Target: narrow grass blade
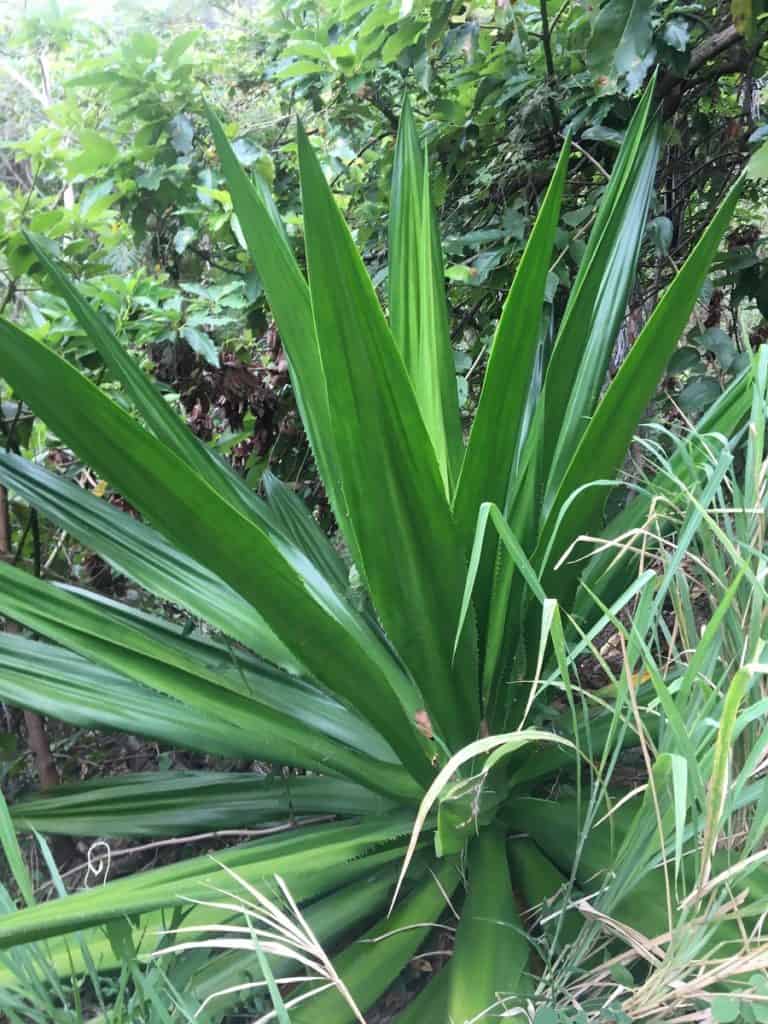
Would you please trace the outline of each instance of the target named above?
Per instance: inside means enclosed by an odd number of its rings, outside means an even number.
[[[739,710],[756,670],[763,667],[748,665],[739,669],[732,678],[723,705],[716,741],[707,797],[706,815],[702,839],[700,884],[705,885],[711,874],[713,857],[722,823],[722,816],[727,797],[735,726]]]

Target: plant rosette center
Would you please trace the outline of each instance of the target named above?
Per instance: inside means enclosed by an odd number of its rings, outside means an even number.
[[[488,827],[495,821],[506,794],[506,788],[498,784],[502,781],[496,778],[497,772],[489,774],[484,772],[470,778],[460,780],[446,787],[438,802],[437,823],[435,834],[435,850],[438,857],[450,856],[461,852],[467,840],[478,834],[480,830]]]

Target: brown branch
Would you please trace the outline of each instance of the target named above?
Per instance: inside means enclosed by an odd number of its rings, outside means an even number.
[[[386,119],[390,127],[390,132],[397,132],[399,121],[398,117],[390,106],[378,96],[377,92],[371,87],[367,85],[363,87],[361,98],[368,102],[380,112]]]
[[[60,782],[42,718],[36,711],[24,710],[24,719],[27,731],[28,744],[34,758],[41,789],[45,790],[57,786]],[[8,491],[5,486],[0,485],[0,556],[7,556],[11,554],[11,532]],[[35,511],[31,509],[30,514],[34,540],[34,568],[36,577],[40,575],[40,542],[39,527]],[[24,403],[18,402],[16,413],[10,427],[5,422],[3,431],[7,437],[7,450],[18,450],[18,446],[15,442],[15,433]],[[20,632],[17,623],[7,621],[5,628],[8,633]]]
[[[560,128],[560,116],[553,94],[556,84],[556,74],[553,55],[546,0],[540,0],[540,13],[542,25],[541,37],[547,73],[548,97],[548,105],[552,122],[553,134],[558,135]]]
[[[16,164],[4,154],[0,152],[0,160],[7,173],[9,182],[12,178],[22,189],[27,189],[31,187],[31,181],[23,178],[21,171],[28,168],[25,163],[20,164]]]
[[[728,75],[747,71],[747,61],[742,57],[736,57],[731,60],[720,63],[705,69],[697,76],[691,79],[687,87],[693,89],[699,86],[704,86],[713,80],[719,78],[724,77]]]
[[[693,88],[704,79],[710,80],[739,71],[746,71],[764,42],[764,35],[750,50],[744,49],[739,56],[721,65],[710,68],[700,76],[695,76],[695,72],[706,65],[716,57],[744,41],[743,37],[732,24],[701,41],[692,51],[686,75],[681,77],[672,72],[666,73],[657,86],[656,99],[664,101],[663,114],[668,118],[675,114],[685,92]]]
[[[696,70],[708,61],[728,49],[736,43],[742,40],[742,36],[734,26],[730,25],[721,31],[714,34],[697,45],[692,52],[691,59],[688,69],[688,74]]]
[[[60,781],[42,718],[39,713],[29,710],[24,710],[24,719],[27,731],[28,744],[33,755],[39,779],[41,791],[49,790],[56,787]]]
[[[668,72],[661,80],[657,88],[657,98],[665,98],[676,89],[690,83],[691,75],[709,61],[742,40],[741,34],[731,25],[721,31],[717,32],[705,39],[693,49],[685,78],[681,78],[672,72]]]
[[[36,711],[25,710],[23,714],[26,728],[29,748],[33,755],[41,789],[46,790],[57,786],[60,781],[42,718]],[[10,531],[7,488],[0,486],[0,554],[5,555],[10,553]],[[5,627],[7,633],[16,633],[20,630],[16,623],[7,621]]]
[[[44,790],[58,785],[59,779],[41,716],[37,712],[25,710],[24,715],[29,747],[33,755],[40,783],[40,788]],[[10,524],[8,494],[7,488],[0,485],[0,554],[10,554]],[[6,622],[5,630],[10,633],[16,633],[20,630],[15,622]]]
[[[340,178],[350,170],[358,159],[369,149],[385,139],[391,135],[389,131],[382,134],[372,136],[355,154],[334,177],[331,181],[329,186],[332,191]]]

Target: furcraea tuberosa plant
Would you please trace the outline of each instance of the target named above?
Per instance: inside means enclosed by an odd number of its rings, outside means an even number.
[[[570,156],[566,141],[500,315],[469,440],[463,441],[428,163],[406,103],[396,144],[391,199],[387,310],[382,307],[305,133],[298,131],[307,275],[299,267],[269,192],[241,168],[215,115],[210,122],[226,183],[288,357],[298,407],[345,546],[366,594],[350,587],[350,568],[291,491],[270,477],[260,498],[191,433],[47,251],[31,239],[50,279],[122,388],[120,405],[47,346],[6,321],[0,327],[0,373],[49,428],[141,512],[137,520],[19,456],[0,455],[1,482],[146,590],[185,609],[213,629],[195,633],[78,588],[53,585],[0,562],[0,611],[43,639],[0,633],[0,698],[78,724],[143,734],[174,746],[306,768],[286,785],[272,777],[188,772],[91,781],[11,808],[16,827],[85,835],[173,835],[277,821],[322,813],[335,819],[189,859],[14,912],[0,920],[2,947],[48,938],[51,960],[65,971],[80,962],[83,936],[95,962],[105,970],[117,957],[104,923],[129,920],[137,952],[154,949],[161,929],[232,923],[239,914],[230,899],[211,906],[189,903],[233,884],[227,869],[269,894],[279,873],[363,1013],[385,991],[437,927],[456,926],[451,959],[397,1020],[472,1021],[488,1007],[527,998],[543,965],[535,908],[571,884],[596,892],[607,877],[623,881],[603,909],[650,936],[668,928],[663,857],[681,818],[660,772],[654,802],[634,798],[586,834],[583,777],[607,750],[639,742],[630,714],[616,711],[619,689],[576,707],[569,645],[638,588],[638,560],[631,545],[608,547],[588,560],[578,538],[618,538],[645,521],[655,494],[652,480],[606,525],[603,511],[638,426],[692,311],[743,184],[738,181],[665,292],[608,387],[605,374],[636,271],[661,144],[649,88],[631,120],[546,360],[542,355],[551,314],[545,298]],[[678,474],[694,481],[702,433],[734,437],[749,416],[754,370],[749,368],[672,456]],[[292,1010],[294,1022],[350,1021],[356,1012],[335,986]],[[571,909],[552,941],[573,942],[581,918]],[[607,784],[592,823],[611,806]],[[654,743],[662,758],[665,727],[656,723]],[[681,869],[695,874],[695,850]],[[747,881],[766,886],[761,867]],[[543,677],[560,680],[539,692]]]

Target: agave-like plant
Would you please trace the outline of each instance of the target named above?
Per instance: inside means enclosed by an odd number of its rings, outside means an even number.
[[[548,636],[577,620],[583,630],[624,593],[637,574],[633,556],[578,560],[568,554],[581,536],[616,538],[645,520],[654,489],[650,485],[606,525],[604,507],[636,429],[689,317],[740,192],[730,191],[606,388],[606,370],[636,270],[660,145],[650,89],[634,113],[553,340],[545,297],[570,153],[566,142],[499,319],[468,443],[462,437],[439,243],[424,156],[406,103],[397,140],[391,197],[388,317],[384,312],[306,135],[298,130],[307,277],[301,272],[269,194],[243,171],[214,115],[210,123],[231,198],[288,354],[295,398],[341,534],[363,588],[351,585],[350,569],[293,493],[269,476],[261,499],[190,432],[54,260],[31,238],[41,263],[123,391],[119,405],[46,345],[6,321],[0,324],[0,373],[37,415],[142,514],[135,519],[13,453],[0,455],[0,477],[5,485],[149,592],[186,609],[213,630],[191,631],[80,589],[53,585],[0,562],[0,611],[51,642],[0,633],[0,698],[77,724],[149,735],[174,746],[295,766],[308,773],[281,777],[195,772],[137,776],[73,785],[11,808],[15,826],[76,835],[171,835],[289,820],[303,827],[225,850],[218,864],[201,856],[21,910],[0,918],[0,947],[50,938],[51,961],[68,971],[83,955],[65,936],[78,931],[95,963],[107,968],[126,943],[115,939],[116,922],[131,921],[133,949],[152,949],[160,926],[208,927],[235,918],[239,909],[225,899],[211,906],[211,887],[226,888],[231,870],[251,885],[268,887],[279,872],[363,1012],[383,993],[449,907],[460,911],[452,959],[398,1020],[471,1021],[504,993],[525,995],[537,968],[519,913],[558,891],[578,858],[584,879],[613,868],[622,840],[636,844],[631,811],[581,844],[578,802],[541,798],[553,776],[578,778],[581,767],[571,716],[537,707],[539,728],[529,727],[538,668],[557,653]],[[663,882],[657,869],[644,875],[616,911],[641,928],[665,928]],[[707,414],[703,427],[731,437],[749,414],[750,369]],[[333,989],[296,1007],[295,1022],[353,1020],[350,1004]],[[387,913],[418,807],[429,792],[398,898]],[[614,718],[598,708],[589,725],[595,759]],[[694,444],[674,456],[677,476],[696,475]],[[335,820],[301,825],[318,813]]]

